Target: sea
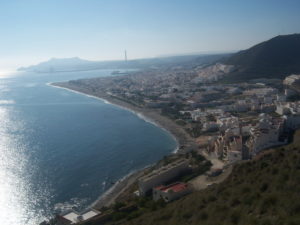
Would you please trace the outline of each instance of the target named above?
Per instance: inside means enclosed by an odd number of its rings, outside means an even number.
[[[83,78],[111,76],[111,70],[94,70],[96,71],[74,72],[39,73],[29,72],[16,72],[0,74],[0,225],[36,225],[49,218],[54,214],[71,209],[79,211],[89,207],[99,196],[107,191],[119,180],[128,174],[154,163],[164,156],[173,152],[177,144],[173,137],[167,132],[135,114],[131,112],[101,100],[77,93],[47,85],[50,82],[57,82]]]

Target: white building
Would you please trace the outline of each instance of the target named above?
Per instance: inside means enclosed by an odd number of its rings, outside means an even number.
[[[258,124],[250,129],[250,137],[247,143],[248,148],[249,147],[251,155],[255,155],[261,151],[262,150],[272,146],[280,144],[279,140],[279,136],[282,131],[283,127],[283,119],[274,120],[269,116],[265,114],[262,114],[258,117],[260,117]]]
[[[229,117],[218,117],[216,122],[217,122],[218,125],[219,123],[220,131],[224,131],[230,128],[234,127],[238,127],[239,125],[239,121],[238,117],[231,116]]]
[[[150,173],[142,177],[138,180],[139,191],[141,196],[145,195],[148,191],[152,190],[152,188],[166,183],[176,177],[185,172],[189,169],[189,161],[185,159],[181,159],[171,163],[167,165],[156,170],[154,170]]]
[[[286,115],[284,116],[286,123],[286,127],[292,129],[298,129],[300,126],[300,102],[289,102],[287,103],[277,103],[276,108],[276,112],[281,115]]]
[[[300,80],[300,75],[293,74],[289,76],[288,76],[284,79],[283,84],[287,85],[291,85]]]
[[[244,91],[243,94],[245,95],[252,96],[263,97],[275,94],[279,93],[278,92],[278,90],[274,88],[267,87],[265,88],[256,88]]]
[[[289,106],[285,103],[277,103],[276,106],[276,113],[278,113],[280,115],[286,115],[291,113]]]

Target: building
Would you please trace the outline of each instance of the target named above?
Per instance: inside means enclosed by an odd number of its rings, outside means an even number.
[[[191,191],[191,189],[189,185],[185,183],[182,183],[178,182],[165,186],[163,185],[153,188],[153,200],[156,201],[160,199],[162,199],[166,202],[169,202],[179,198],[190,193]]]
[[[264,87],[266,88],[254,88],[249,90],[245,90],[243,93],[244,95],[251,96],[263,97],[273,95],[274,93],[274,95],[278,94],[278,90],[274,88],[268,87]]]
[[[56,217],[57,223],[59,225],[64,225],[75,224],[89,219],[100,214],[100,212],[94,209],[89,209],[81,213],[79,213],[73,210],[67,212],[62,215],[60,215]]]
[[[219,129],[219,125],[215,122],[213,121],[209,121],[207,122],[206,122],[203,124],[202,131],[206,132],[213,131],[217,131]]]
[[[217,120],[217,125],[218,123],[220,127],[220,131],[224,131],[230,128],[234,127],[238,127],[239,125],[239,120],[238,118],[233,116],[228,117],[222,116],[224,117],[218,117]]]
[[[285,122],[286,128],[291,129],[298,129],[300,126],[300,102],[291,102],[287,103],[278,103],[276,106],[276,112],[281,115],[284,115]]]
[[[287,85],[291,85],[300,80],[300,75],[293,74],[289,76],[288,76],[284,79],[283,84]]]
[[[145,195],[155,187],[162,185],[170,181],[180,175],[189,170],[189,161],[186,159],[182,159],[171,163],[158,169],[154,170],[150,173],[142,177],[138,180],[139,191],[141,196]]]
[[[233,127],[230,129],[228,129],[221,135],[216,139],[213,146],[210,150],[210,152],[214,152],[218,158],[221,158],[222,160],[232,162],[237,161],[242,159],[242,151],[243,147],[242,136],[240,135],[241,131],[240,127]]]
[[[276,113],[278,113],[280,115],[286,115],[291,113],[290,109],[286,103],[277,103],[276,106]]]
[[[269,116],[265,114],[260,114],[260,118],[259,122],[255,126],[250,129],[250,135],[249,139],[246,144],[250,151],[250,155],[255,155],[261,151],[262,150],[270,147],[276,145],[280,144],[279,139],[279,137],[283,129],[283,119],[271,120],[273,119]]]

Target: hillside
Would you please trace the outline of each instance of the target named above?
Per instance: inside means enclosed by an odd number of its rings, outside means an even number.
[[[236,66],[236,71],[231,74],[228,78],[232,80],[246,80],[260,78],[276,78],[283,79],[284,77],[293,73],[300,73],[300,34],[293,34],[291,35],[283,35],[275,37],[269,40],[256,45],[246,50],[241,51],[231,56],[223,61],[223,63]]]
[[[241,163],[235,166],[233,171],[229,178],[219,185],[212,186],[207,189],[200,192],[196,192],[184,198],[169,204],[159,209],[154,209],[153,212],[148,212],[134,219],[126,219],[119,221],[112,222],[109,224],[140,225],[199,225],[253,225],[300,225],[300,219],[300,131],[295,134],[294,143],[287,146],[267,151],[258,158],[248,162]],[[134,212],[128,212],[128,218],[134,217]],[[99,223],[91,221],[85,224],[97,224]]]

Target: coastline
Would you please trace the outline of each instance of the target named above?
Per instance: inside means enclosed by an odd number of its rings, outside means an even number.
[[[139,112],[138,110],[132,108],[135,107],[131,105],[125,102],[123,102],[120,100],[118,100],[114,99],[119,102],[118,103],[114,102],[111,97],[107,96],[107,98],[103,97],[104,96],[100,97],[82,92],[69,88],[62,86],[55,85],[52,83],[47,83],[46,85],[53,87],[62,89],[75,93],[99,100],[100,100],[107,104],[110,104],[123,109],[129,111],[137,116],[144,121],[152,124],[157,127],[164,130],[166,132],[173,138],[176,143],[176,147],[173,152],[173,153],[177,153],[178,149],[179,151],[180,143],[177,137],[171,131],[166,128],[162,126],[158,123],[152,119],[144,115],[143,112]],[[121,103],[122,102],[122,104],[118,104]]]
[[[132,185],[134,184],[139,177],[143,175],[144,171],[148,166],[146,168],[135,171],[132,172],[126,175],[122,178],[117,181],[114,185],[102,194],[88,207],[93,208],[100,210],[103,207],[107,207],[113,204],[120,196],[123,193]]]
[[[176,147],[173,152],[173,154],[177,154],[183,152],[185,152],[189,149],[195,147],[195,140],[188,135],[183,128],[178,125],[170,119],[161,115],[158,110],[152,109],[142,108],[138,107],[126,102],[112,97],[102,92],[95,95],[91,94],[86,90],[72,85],[68,82],[64,82],[62,83],[48,83],[49,86],[62,89],[91,97],[102,101],[107,104],[111,104],[115,106],[129,111],[133,113],[145,121],[152,124],[169,133],[176,142]],[[142,169],[132,172],[119,180],[119,181],[104,193],[99,196],[98,199],[93,202],[90,207],[94,208],[99,209],[104,206],[109,206],[115,202],[121,194],[125,192],[128,188],[134,184],[139,177],[143,175],[145,170],[152,165],[149,165]]]

